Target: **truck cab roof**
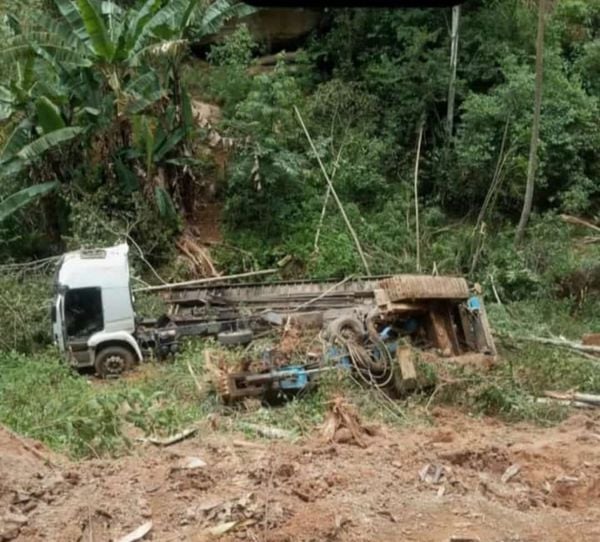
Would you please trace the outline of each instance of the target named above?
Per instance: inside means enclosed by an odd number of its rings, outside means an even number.
[[[97,249],[83,249],[66,253],[60,262],[56,279],[58,287],[75,288],[97,287],[106,288],[129,288],[129,267],[128,258],[129,246],[124,243],[112,247]]]

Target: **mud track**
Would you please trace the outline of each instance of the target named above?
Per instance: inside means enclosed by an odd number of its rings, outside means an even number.
[[[207,430],[193,438],[167,448],[140,446],[130,457],[72,463],[37,446],[37,452],[0,430],[0,540],[82,542],[115,540],[150,520],[153,528],[144,539],[163,542],[214,540],[211,528],[230,528],[219,540],[283,541],[416,541],[447,542],[452,536],[484,541],[600,541],[600,418],[577,414],[556,428],[544,429],[523,425],[507,425],[493,419],[477,420],[451,410],[437,410],[433,426],[395,430],[383,426],[364,449],[348,443],[326,444],[316,435],[295,443],[244,440],[243,436]],[[190,457],[202,459],[207,465],[188,469]],[[55,466],[45,464],[39,453],[53,460]]]

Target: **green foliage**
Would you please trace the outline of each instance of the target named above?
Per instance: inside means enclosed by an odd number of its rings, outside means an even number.
[[[14,193],[4,200],[0,201],[0,222],[4,221],[8,217],[22,207],[44,195],[57,187],[57,182],[50,182],[37,185],[31,186]]]
[[[0,354],[0,421],[19,432],[41,440],[54,448],[71,452],[74,456],[87,456],[116,451],[125,444],[121,431],[121,422],[118,414],[119,402],[116,396],[94,394],[86,380],[73,373],[50,352],[31,358],[12,353]]]
[[[3,331],[0,337],[0,352],[13,350],[23,352],[29,352],[51,343],[50,298],[52,287],[52,281],[47,274],[25,270],[3,269],[0,273],[0,327]]]
[[[520,65],[510,58],[505,61],[503,69],[505,81],[486,94],[472,93],[463,103],[463,115],[457,143],[458,163],[466,191],[457,185],[447,187],[447,197],[461,205],[472,206],[474,202],[482,200],[489,186],[495,166],[499,159],[503,127],[508,123],[504,168],[502,174],[504,181],[497,197],[503,211],[516,208],[522,197],[527,164],[526,155],[528,147],[533,91],[533,72],[528,66]],[[568,79],[558,58],[548,55],[545,73],[547,85],[545,89],[541,129],[543,133],[537,195],[537,202],[555,203],[558,207],[570,212],[581,212],[588,208],[596,191],[596,183],[591,180],[595,177],[596,158],[590,160],[597,150],[600,133],[597,128],[598,100],[587,95],[577,80]]]
[[[0,33],[5,38],[0,49],[0,60],[12,65],[0,90],[3,141],[1,195],[8,193],[53,180],[58,176],[62,182],[78,186],[77,194],[84,196],[89,187],[103,185],[121,189],[118,207],[134,210],[131,194],[140,188],[157,195],[155,213],[168,222],[167,229],[174,232],[180,210],[189,211],[195,204],[191,197],[196,179],[191,136],[195,133],[188,94],[181,85],[180,71],[190,37],[214,32],[232,16],[250,12],[251,8],[226,0],[220,0],[209,5],[192,0],[165,1],[151,0],[127,8],[95,0],[56,0],[56,10],[41,6],[36,17],[26,13],[22,20],[14,13],[7,19]],[[48,235],[60,239],[71,233],[48,216],[60,205],[66,206],[72,198],[59,202],[55,198],[44,208],[38,229],[54,224]],[[148,137],[142,151],[134,145],[136,118],[144,116]],[[112,182],[117,175],[123,187]],[[159,175],[167,179],[167,183],[156,180]]]
[[[252,58],[253,50],[257,48],[257,44],[255,43],[249,30],[246,24],[241,24],[232,34],[225,39],[223,43],[212,46],[211,50],[208,56],[209,60],[217,66],[226,66],[245,67],[249,66]]]
[[[198,403],[197,391],[189,376],[187,361],[200,370],[196,360],[202,358],[184,356],[173,366],[148,366],[133,382],[119,381],[106,385],[96,385],[87,381],[85,377],[77,374],[60,361],[54,351],[47,351],[33,356],[25,356],[11,352],[0,353],[0,422],[20,433],[43,441],[51,447],[77,457],[91,457],[125,452],[131,444],[129,437],[133,425],[147,435],[170,435],[205,417],[207,413],[217,408],[214,398],[208,396],[203,403]]]

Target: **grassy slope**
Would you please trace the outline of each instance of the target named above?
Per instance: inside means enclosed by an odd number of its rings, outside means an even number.
[[[566,390],[571,389],[600,393],[600,375],[596,364],[565,351],[531,343],[517,344],[511,341],[500,345],[504,362],[489,374],[462,370],[445,371],[437,377],[437,390],[431,402],[431,395],[435,388],[425,390],[394,405],[371,390],[364,389],[342,375],[330,374],[317,390],[277,408],[260,408],[257,403],[234,409],[222,406],[205,382],[201,397],[188,370],[188,363],[203,382],[203,342],[190,343],[184,353],[171,363],[145,365],[129,378],[110,382],[89,381],[86,377],[75,374],[62,364],[53,349],[35,355],[1,354],[0,391],[0,421],[18,431],[78,457],[124,452],[130,447],[132,434],[172,434],[194,422],[211,420],[221,430],[247,430],[243,421],[280,427],[298,435],[311,431],[322,422],[328,400],[340,393],[349,396],[367,418],[390,423],[419,423],[427,420],[431,407],[437,403],[452,403],[475,414],[495,414],[510,420],[531,420],[540,423],[550,423],[561,419],[566,411],[534,404],[529,397],[546,389]],[[568,313],[567,305],[554,302],[522,303],[506,306],[491,305],[489,315],[500,333],[551,333],[576,338],[582,333],[598,326],[598,316],[591,307],[575,318]]]

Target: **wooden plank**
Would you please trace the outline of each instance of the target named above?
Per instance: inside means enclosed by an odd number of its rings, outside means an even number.
[[[446,329],[452,345],[452,351],[453,355],[457,355],[461,354],[461,350],[456,331],[452,309],[450,303],[446,302],[441,310],[443,311],[445,318],[444,322],[445,322]]]
[[[465,306],[461,304],[459,307],[459,313],[461,321],[461,325],[467,346],[471,351],[478,351],[478,348],[475,334],[473,329],[472,322],[471,318],[468,311]]]
[[[399,362],[401,375],[402,375],[402,380],[406,388],[413,389],[416,385],[416,380],[417,376],[414,361],[414,353],[411,347],[407,345],[401,346],[397,349],[397,357]]]
[[[442,356],[447,357],[451,356],[454,351],[453,343],[449,334],[446,322],[447,316],[439,305],[432,305],[431,309],[428,314],[429,326],[429,331],[430,337],[434,344],[440,351]]]
[[[386,313],[392,314],[394,313],[417,312],[426,312],[428,309],[427,305],[423,304],[413,303],[389,303]]]
[[[469,290],[468,285],[465,279],[456,277],[447,277],[419,275],[399,275],[379,281],[379,287],[385,290],[391,302],[415,299],[467,299],[469,296]]]
[[[401,393],[407,392],[415,389],[417,385],[417,378],[416,369],[414,363],[414,352],[410,346],[411,345],[399,345],[396,354],[397,366],[394,372],[394,386],[397,391]]]
[[[384,310],[387,308],[390,303],[390,301],[385,290],[381,289],[382,288],[378,288],[373,290],[376,303],[378,307]]]
[[[489,354],[493,356],[497,355],[497,351],[489,322],[483,299],[479,298],[480,305],[479,316],[480,328],[483,340],[485,344],[485,348],[484,352]]]
[[[589,334],[584,334],[582,337],[582,344],[588,346],[596,346],[600,347],[600,333],[587,333]]]

